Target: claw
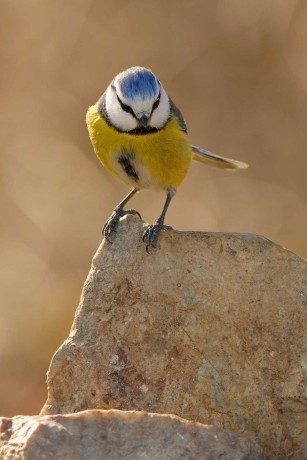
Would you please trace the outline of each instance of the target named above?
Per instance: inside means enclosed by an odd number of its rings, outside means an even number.
[[[149,254],[150,256],[151,252],[149,250],[150,247],[156,248],[157,247],[153,244],[147,244],[146,246],[146,250],[147,254]]]
[[[129,214],[133,215],[137,215],[141,220],[142,218],[141,214],[137,211],[132,209],[130,209],[122,212],[124,212],[123,216],[124,215]]]
[[[108,242],[112,244],[112,241],[110,240],[110,236],[117,231],[116,228],[121,217],[122,217],[128,214],[137,215],[141,218],[141,215],[136,211],[131,209],[129,210],[124,210],[119,208],[115,208],[103,227],[102,234],[103,232],[104,237]]]
[[[146,244],[146,252],[151,255],[150,250],[151,247],[156,248],[155,244],[157,240],[159,232],[163,229],[167,229],[168,230],[172,228],[168,226],[165,226],[159,222],[157,222],[152,225],[151,225],[144,231],[142,239]]]

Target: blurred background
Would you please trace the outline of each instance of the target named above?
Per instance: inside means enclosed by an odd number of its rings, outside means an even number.
[[[166,223],[179,230],[254,232],[263,235],[303,257],[307,257],[307,189],[306,185],[307,147],[307,2],[302,0],[154,0],[26,0],[1,0],[0,5],[1,100],[0,109],[1,154],[0,159],[1,226],[0,254],[0,415],[34,414],[39,412],[46,398],[45,375],[52,355],[67,336],[92,257],[100,242],[102,226],[114,207],[129,190],[103,169],[94,155],[85,124],[85,114],[88,106],[96,102],[115,74],[130,66],[139,65],[151,68],[184,114],[193,143],[220,154],[248,162],[251,167],[246,171],[232,173],[206,168],[198,163],[192,165],[168,212]],[[152,222],[158,217],[165,199],[163,194],[145,191],[134,198],[132,206],[140,211],[145,221]]]

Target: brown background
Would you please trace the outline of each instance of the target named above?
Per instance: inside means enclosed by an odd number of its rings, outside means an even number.
[[[92,151],[84,120],[87,107],[96,101],[116,73],[133,65],[150,66],[186,117],[192,142],[221,154],[246,161],[251,165],[249,170],[236,173],[220,172],[194,163],[168,211],[167,223],[180,230],[256,232],[262,234],[302,256],[307,256],[306,170],[307,68],[306,52],[307,28],[307,3],[299,0],[157,0],[153,1],[57,0],[2,0],[0,4],[1,64],[1,148],[0,167],[1,216],[0,265],[0,415],[38,413],[46,396],[44,380],[50,357],[67,335],[92,256],[101,240],[101,228],[112,209],[129,190],[103,170]],[[139,210],[146,221],[153,222],[159,215],[165,196],[154,192],[144,192],[134,199],[132,206]]]

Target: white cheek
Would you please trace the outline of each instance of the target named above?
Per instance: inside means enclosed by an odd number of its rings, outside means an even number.
[[[117,128],[122,131],[128,131],[137,128],[137,123],[133,116],[130,113],[123,111],[117,99],[115,92],[109,87],[106,93],[106,110],[111,123],[113,125]]]
[[[169,99],[164,89],[161,86],[161,90],[160,101],[159,106],[153,112],[150,122],[150,126],[157,128],[160,128],[164,126],[168,119],[170,114],[170,104]]]

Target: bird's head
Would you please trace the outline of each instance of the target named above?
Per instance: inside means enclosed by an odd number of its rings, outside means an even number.
[[[154,74],[150,71],[141,67],[133,67],[124,71],[117,75],[106,90],[104,102],[107,116],[111,125],[120,131],[127,132],[132,131],[149,132],[153,129],[160,129],[164,127],[170,116],[170,101],[164,89]]]

